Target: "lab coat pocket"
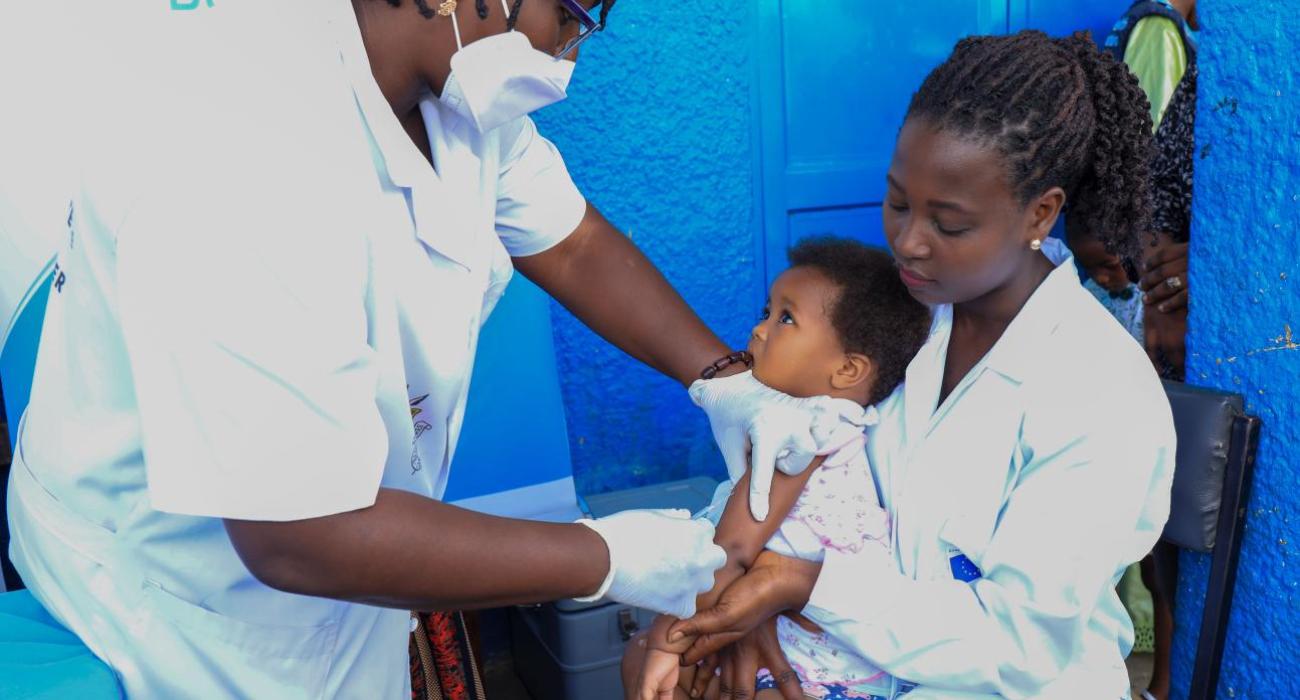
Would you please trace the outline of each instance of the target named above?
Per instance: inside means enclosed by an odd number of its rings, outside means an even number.
[[[983,577],[984,571],[983,560],[991,534],[988,527],[981,524],[978,519],[964,514],[959,514],[948,518],[940,530],[938,541],[940,549],[939,554],[946,563],[945,568],[955,580],[969,582]]]
[[[337,637],[337,624],[320,625],[264,624],[235,619],[183,599],[152,581],[142,583],[142,632],[151,645],[168,645],[178,666],[193,664],[193,668],[172,668],[166,675],[176,678],[191,674],[195,685],[190,688],[238,689],[237,695],[255,691],[257,697],[311,698],[320,697]]]

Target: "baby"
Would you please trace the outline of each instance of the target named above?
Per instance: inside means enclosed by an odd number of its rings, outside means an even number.
[[[769,523],[754,523],[745,508],[725,505],[736,484],[724,483],[705,514],[719,524],[718,543],[728,551],[728,565],[717,574],[714,590],[699,599],[700,610],[712,605],[725,587],[743,571],[739,558],[746,547],[734,540],[766,541],[766,549],[788,556],[820,561],[826,548],[857,553],[868,547],[891,549],[890,518],[880,506],[865,448],[865,429],[877,421],[874,405],[889,396],[903,379],[907,365],[926,339],[930,324],[929,310],[910,295],[888,253],[848,240],[823,238],[806,240],[789,251],[790,267],[773,282],[767,306],[749,341],[754,377],[768,386],[796,397],[828,396],[834,398],[842,419],[861,428],[847,444],[839,446],[812,470],[794,504],[778,502],[775,487]],[[777,629],[780,645],[808,696],[827,699],[890,697],[892,679],[868,661],[811,626],[780,617]],[[679,655],[693,640],[666,641],[672,618],[659,617],[647,635],[644,670],[638,669],[639,647],[630,649],[623,668],[629,691],[657,689],[656,699],[681,680],[673,698],[689,698],[683,687],[693,674],[678,667]],[[770,673],[762,671],[757,680],[758,698],[780,698]]]

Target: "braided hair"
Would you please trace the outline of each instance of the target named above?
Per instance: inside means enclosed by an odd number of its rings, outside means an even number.
[[[1014,35],[969,37],[958,42],[949,58],[929,74],[910,102],[906,118],[923,118],[938,129],[973,138],[996,149],[1005,162],[1009,186],[1023,205],[1053,186],[1060,186],[1066,194],[1065,226],[1102,240],[1107,250],[1129,260],[1136,256],[1141,235],[1148,230],[1151,211],[1149,164],[1151,156],[1151,121],[1147,98],[1126,66],[1098,49],[1086,31],[1056,40],[1039,31],[1025,30]]]
[[[507,20],[507,29],[514,29],[523,0],[513,0]],[[420,14],[427,19],[432,18],[436,15],[435,10],[429,6],[429,0],[413,0]],[[601,9],[600,16],[600,24],[605,25],[610,10],[617,0],[600,0]],[[486,19],[489,15],[489,10],[486,0],[475,0],[476,13],[481,20]],[[394,7],[399,7],[403,0],[387,0],[388,4]]]

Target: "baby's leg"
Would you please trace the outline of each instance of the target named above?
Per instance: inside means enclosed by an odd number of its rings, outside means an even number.
[[[645,661],[647,650],[646,636],[648,632],[642,631],[634,636],[626,645],[621,664],[621,674],[625,695],[632,697],[631,693],[635,692],[635,687]]]
[[[638,683],[643,668],[646,662],[648,650],[647,639],[648,631],[643,631],[634,636],[626,645],[621,664],[621,674],[625,698],[637,699]],[[695,667],[684,667],[680,669],[682,682],[688,687],[694,676]],[[680,685],[674,689],[673,700],[692,700],[686,691]]]

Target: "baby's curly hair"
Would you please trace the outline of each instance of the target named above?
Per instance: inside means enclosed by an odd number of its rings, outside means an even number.
[[[827,313],[845,351],[864,354],[873,362],[876,374],[867,405],[873,405],[887,398],[903,380],[908,365],[927,339],[931,320],[929,309],[913,298],[901,279],[892,258],[887,252],[852,240],[829,237],[804,239],[791,249],[788,254],[790,266],[811,268],[822,274],[840,289],[840,294]]]
[[[1010,36],[973,36],[959,41],[948,59],[930,73],[912,99],[906,118],[924,118],[940,129],[976,138],[997,149],[1005,161],[1009,185],[1023,204],[1055,185],[1066,191],[1065,226],[1102,240],[1109,252],[1130,260],[1136,256],[1141,236],[1150,229],[1151,199],[1149,188],[1152,131],[1148,100],[1135,78],[1125,65],[1099,50],[1086,31],[1056,40],[1039,31],[1026,30]]]

